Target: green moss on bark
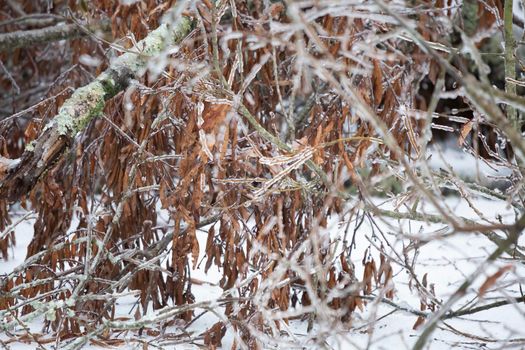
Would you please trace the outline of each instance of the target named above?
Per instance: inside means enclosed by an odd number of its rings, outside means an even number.
[[[60,109],[58,115],[52,120],[59,134],[65,136],[74,137],[76,133],[85,128],[90,121],[101,113],[105,104],[105,91],[104,86],[98,79],[90,84],[81,88],[77,89],[71,98],[66,101]]]
[[[93,82],[76,90],[72,96],[63,105],[49,127],[55,127],[60,135],[72,137],[85,128],[91,120],[101,114],[106,101],[125,89],[129,84],[130,80],[141,75],[146,68],[149,59],[174,44],[181,41],[193,29],[193,22],[190,18],[182,17],[173,28],[167,24],[163,24],[148,35],[145,39],[138,43],[136,52],[127,52],[116,59],[108,69]]]

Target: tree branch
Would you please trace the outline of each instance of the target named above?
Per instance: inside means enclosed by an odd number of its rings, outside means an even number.
[[[5,176],[0,175],[0,197],[4,197],[13,202],[31,190],[41,176],[61,158],[67,148],[73,143],[75,135],[84,129],[92,119],[98,116],[105,106],[105,102],[127,87],[131,79],[141,77],[144,73],[150,58],[160,53],[172,45],[180,43],[191,31],[193,27],[193,20],[187,16],[183,16],[173,24],[164,23],[137,44],[136,48],[118,57],[107,70],[98,76],[93,82],[76,90],[70,98],[64,102],[56,116],[48,123],[39,137],[26,147],[25,151],[14,168],[10,169]]]
[[[35,45],[67,39],[73,39],[89,35],[90,32],[102,31],[106,32],[111,29],[110,22],[107,20],[103,20],[93,24],[87,25],[85,29],[75,24],[57,25],[38,29],[17,31],[8,33],[0,34],[0,51],[11,51],[17,48]]]
[[[504,3],[504,23],[505,45],[505,91],[509,94],[516,95],[516,86],[508,81],[507,78],[516,79],[516,74],[514,53],[516,49],[516,43],[513,32],[513,0],[506,0]],[[521,130],[521,125],[520,125],[516,109],[511,105],[506,106],[508,119],[512,122],[517,130]]]
[[[57,15],[51,14],[42,14],[38,13],[36,14],[32,14],[6,20],[0,22],[0,27],[15,24],[19,26],[22,25],[26,25],[36,27],[47,27],[55,24],[59,22],[65,21],[65,17]]]

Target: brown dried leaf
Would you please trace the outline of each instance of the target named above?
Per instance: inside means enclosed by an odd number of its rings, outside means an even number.
[[[372,290],[372,282],[374,279],[377,285],[377,271],[375,263],[373,259],[369,261],[364,264],[363,281],[363,291],[365,295],[371,294]]]
[[[219,321],[219,322],[215,323],[212,327],[202,334],[204,337],[204,344],[210,349],[216,349],[222,345],[222,339],[226,332],[226,328],[223,322]]]
[[[418,329],[425,321],[425,318],[421,316],[420,315],[414,324],[412,328],[414,330]]]
[[[458,141],[458,146],[463,146],[463,145],[465,142],[467,137],[471,131],[473,127],[473,121],[471,120],[464,124],[463,127],[461,129]]]
[[[192,256],[193,268],[196,269],[197,267],[198,259],[200,251],[199,244],[198,240],[196,236],[196,232],[194,227],[193,227],[190,229],[194,232],[190,235],[193,237],[192,246],[192,251],[191,249]]]
[[[383,76],[379,60],[375,59],[373,61],[372,86],[373,84],[374,100],[376,105],[379,105],[384,91],[382,82]]]
[[[509,271],[514,269],[514,265],[513,264],[509,264],[502,267],[495,273],[487,278],[484,283],[483,283],[479,289],[478,294],[480,299],[491,287],[492,287],[503,274]]]
[[[210,133],[217,127],[222,124],[226,117],[228,112],[231,110],[231,106],[224,104],[206,104],[203,111],[202,116],[204,122],[201,127],[206,133]]]

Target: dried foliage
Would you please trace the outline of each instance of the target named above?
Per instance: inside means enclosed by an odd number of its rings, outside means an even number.
[[[420,2],[417,7],[379,2],[333,2],[201,1],[189,4],[177,15],[192,16],[196,27],[178,47],[151,58],[147,73],[106,103],[100,116],[88,124],[16,203],[0,198],[0,232],[4,233],[22,208],[35,214],[34,234],[25,263],[0,279],[0,309],[5,323],[14,326],[30,315],[44,315],[46,327],[61,339],[75,338],[72,349],[94,337],[109,345],[115,331],[130,329],[152,331],[194,320],[196,307],[212,310],[223,306],[227,320],[219,321],[198,337],[209,348],[219,347],[228,327],[236,332],[234,347],[261,348],[263,339],[279,337],[289,320],[303,316],[312,328],[317,318],[351,322],[354,313],[376,297],[393,301],[396,289],[393,261],[401,260],[421,298],[421,314],[414,311],[417,329],[440,304],[424,277],[420,283],[407,261],[376,241],[371,242],[357,270],[351,258],[354,239],[329,236],[325,229],[332,218],[358,223],[380,214],[371,200],[373,194],[398,192],[398,207],[416,208],[421,198],[431,201],[450,228],[459,232],[472,226],[442,208],[438,186],[453,187],[451,177],[426,177],[410,165],[425,160],[427,143],[445,129],[453,132],[459,145],[493,163],[507,163],[515,172],[507,181],[509,202],[522,202],[521,152],[516,164],[507,140],[520,152],[510,128],[501,125],[502,110],[495,105],[486,107],[465,81],[474,78],[471,88],[480,92],[489,83],[501,84],[503,76],[486,76],[480,61],[479,50],[489,46],[504,8],[500,2],[480,2],[475,25],[470,23],[466,11],[448,8],[445,2]],[[95,21],[110,20],[112,34],[96,33],[80,38],[0,52],[3,70],[0,133],[0,180],[16,168],[14,161],[37,139],[71,93],[111,66],[112,58],[129,50],[155,28],[176,2],[148,0],[131,3],[104,0],[70,1],[38,2],[25,0],[16,5],[8,0],[0,5],[1,31],[29,30],[63,21],[85,27]],[[222,296],[215,305],[194,303],[191,270],[202,263],[205,270],[220,269]],[[136,298],[135,320],[115,317],[117,298],[130,293]],[[15,238],[12,229],[0,238],[0,256],[5,261]],[[478,289],[481,297],[511,267],[501,268]],[[511,233],[522,228],[520,220],[513,226],[499,228]],[[390,179],[403,190],[388,187],[376,190]],[[12,20],[39,14],[37,22]],[[511,97],[500,95],[497,102],[507,103]],[[199,235],[208,235],[204,245],[199,245]],[[450,116],[452,108],[461,110],[461,115]],[[510,247],[503,238],[501,254]],[[159,317],[149,322],[151,310]],[[490,225],[476,231],[489,232]],[[525,107],[520,100],[513,105]]]

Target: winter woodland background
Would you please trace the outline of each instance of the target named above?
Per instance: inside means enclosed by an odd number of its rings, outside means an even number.
[[[292,1],[246,0],[197,1],[119,0],[2,0],[0,12],[0,349],[88,349],[103,348],[158,349],[186,348],[263,349],[428,349],[505,349],[525,347],[524,245],[525,213],[525,142],[522,132],[524,102],[523,0]]]

